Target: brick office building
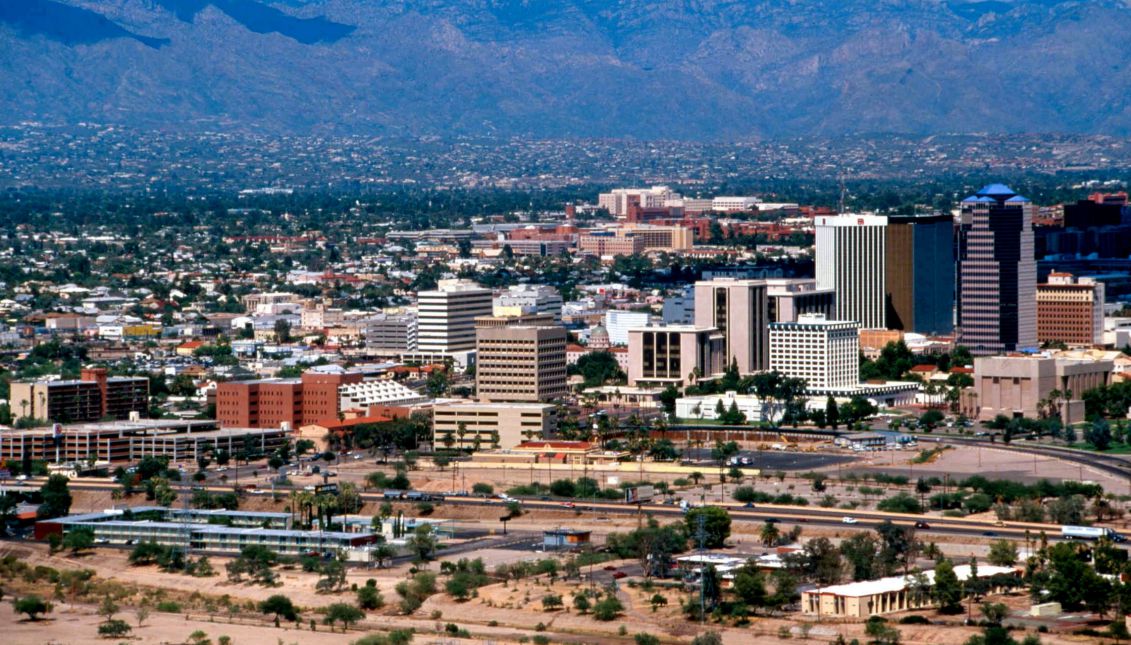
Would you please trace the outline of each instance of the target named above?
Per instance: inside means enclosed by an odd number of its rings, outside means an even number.
[[[1049,275],[1047,283],[1037,285],[1036,297],[1037,303],[1037,335],[1039,343],[1060,342],[1073,346],[1103,345],[1103,327],[1105,291],[1103,283],[1090,278],[1075,279],[1072,274],[1054,272]]]
[[[81,371],[79,379],[22,383],[16,382],[11,384],[11,410],[14,418],[29,418],[63,423],[96,421],[106,418],[125,420],[135,413],[140,416],[145,416],[148,408],[149,390],[149,380],[144,377],[111,377],[105,368],[88,368]]]
[[[216,397],[217,417],[222,427],[254,427],[258,428],[277,427],[286,422],[293,428],[321,421],[337,420],[340,412],[338,388],[342,385],[362,382],[363,375],[359,373],[330,374],[306,373],[299,379],[267,379],[218,383]]]

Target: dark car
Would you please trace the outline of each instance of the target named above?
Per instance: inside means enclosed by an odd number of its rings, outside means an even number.
[[[615,579],[621,579],[627,577],[627,574],[621,571],[618,571],[613,573],[612,577]]]
[[[743,508],[755,508],[755,507],[754,503],[750,502],[748,502],[743,505]]]
[[[929,524],[927,522],[921,521],[916,521],[914,525],[915,528],[920,529],[927,529],[931,528]]]
[[[983,536],[988,537],[996,537],[997,533],[993,531],[986,531],[982,533]]]

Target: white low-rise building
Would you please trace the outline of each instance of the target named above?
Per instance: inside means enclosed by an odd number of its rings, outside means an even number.
[[[339,387],[340,410],[359,409],[367,409],[371,406],[382,405],[406,405],[427,401],[428,397],[422,395],[416,391],[395,381],[389,380],[369,380],[356,383],[345,384]]]

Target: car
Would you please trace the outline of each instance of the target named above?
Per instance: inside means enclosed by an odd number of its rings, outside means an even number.
[[[995,527],[1005,527],[1007,523],[999,519],[993,522]]]
[[[986,537],[997,537],[997,533],[993,531],[985,531],[981,534]]]
[[[608,571],[617,571],[617,567],[616,567],[612,565],[606,565],[603,569],[603,570]]]
[[[858,520],[855,518],[850,516],[846,516],[841,519],[843,524],[853,525],[858,523]]]
[[[755,507],[754,503],[750,502],[746,502],[748,503],[743,504],[743,508],[755,508]]]
[[[776,518],[767,518],[763,521],[767,524],[775,524],[780,523],[780,520]]]
[[[576,508],[576,505],[572,502],[563,502],[561,506],[572,509]]]
[[[926,522],[922,521],[916,521],[914,525],[915,528],[920,529],[929,529],[930,525]]]
[[[627,575],[627,574],[621,571],[617,571],[612,574],[613,579],[622,579],[628,576]]]

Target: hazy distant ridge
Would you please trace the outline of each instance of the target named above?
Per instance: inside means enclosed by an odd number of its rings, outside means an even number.
[[[98,121],[165,127],[247,127],[279,132],[317,131],[428,134],[464,133],[712,138],[896,131],[910,133],[1004,131],[1131,133],[1131,5],[1113,0],[948,2],[933,0],[774,0],[765,2],[597,0],[566,2],[472,0],[339,0],[268,2],[253,0],[125,0],[111,4],[89,0],[0,0],[0,84],[0,113],[5,120]]]

